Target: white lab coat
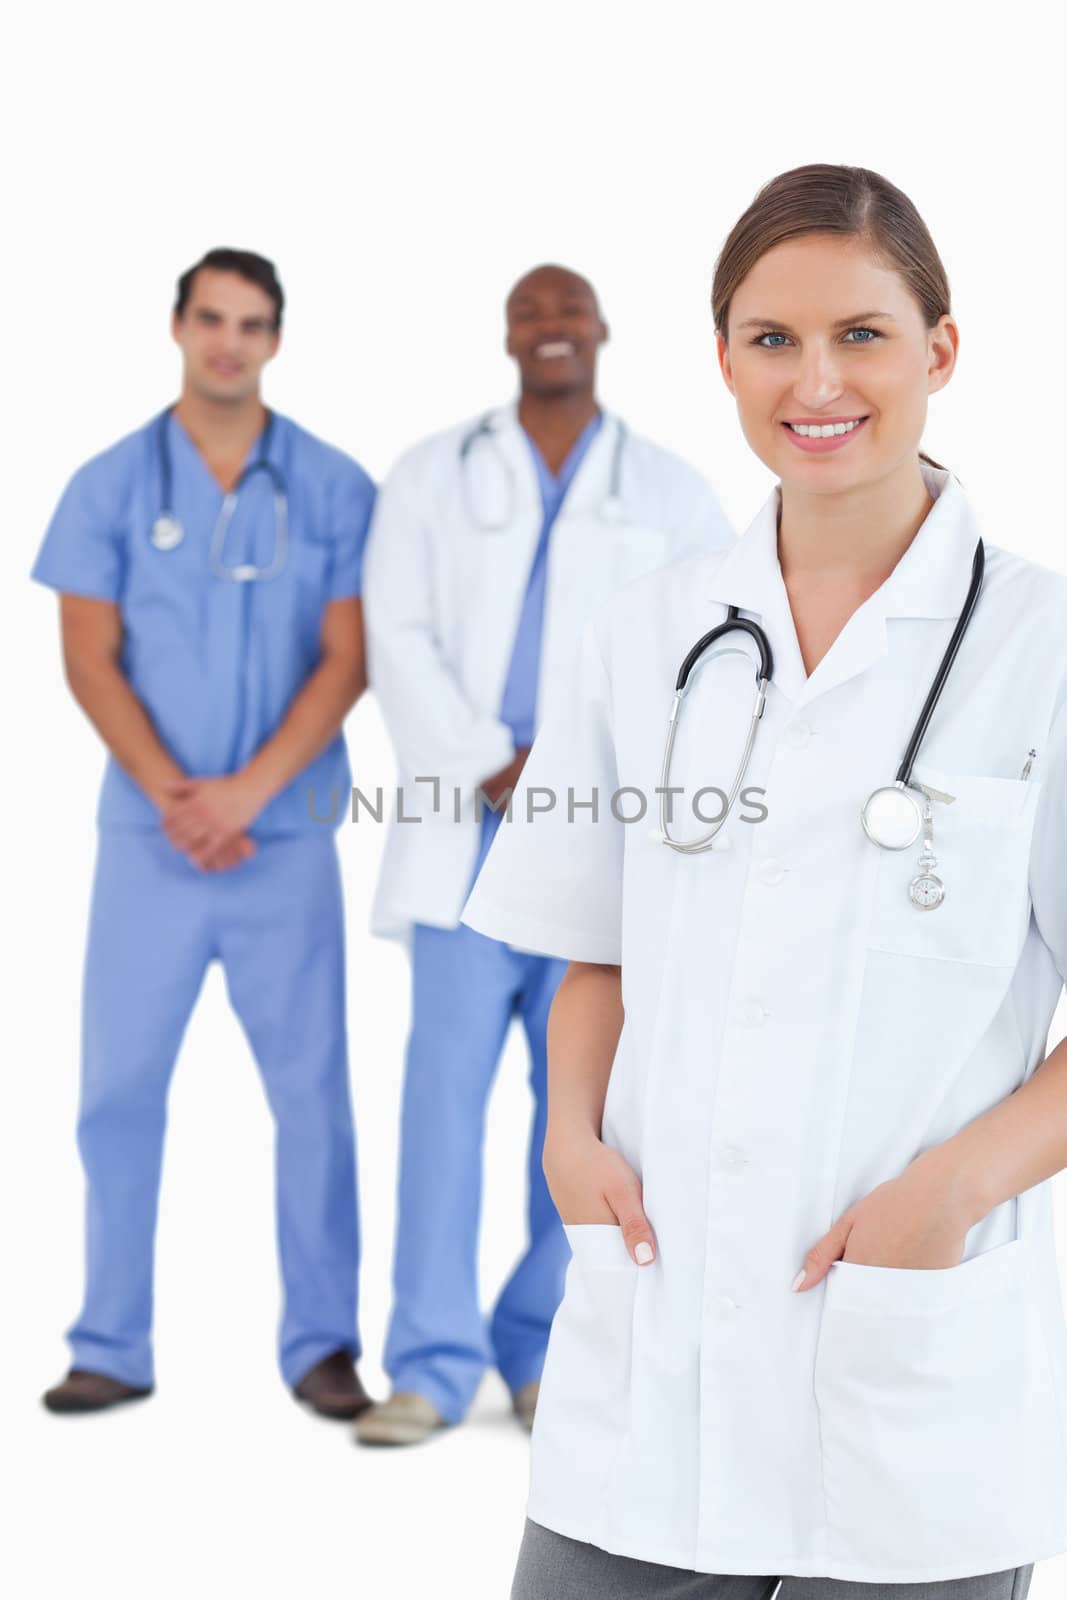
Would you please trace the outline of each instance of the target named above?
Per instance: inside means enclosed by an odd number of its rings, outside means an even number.
[[[494,414],[495,445],[479,438],[461,465],[460,446],[476,423],[470,420],[418,444],[400,459],[379,492],[365,556],[363,590],[370,677],[397,751],[402,810],[387,794],[388,832],[372,914],[373,932],[405,938],[413,922],[456,928],[473,872],[480,835],[473,793],[479,784],[503,768],[515,753],[510,731],[498,713],[543,512],[537,477],[514,403]],[[621,461],[621,516],[611,521],[605,515],[619,420],[607,413],[570,487],[550,536],[537,704],[539,723],[574,680],[582,626],[593,606],[621,584],[677,558],[736,541],[708,482],[678,457],[627,431]],[[481,527],[478,521],[508,520],[505,529]]]
[[[939,1581],[1023,1565],[1067,1549],[1067,1344],[1047,1182],[994,1209],[968,1232],[960,1265],[932,1271],[840,1262],[807,1294],[789,1292],[807,1250],[847,1207],[1013,1091],[1042,1059],[1067,960],[1067,580],[989,544],[984,589],[916,762],[915,778],[957,798],[934,806],[934,846],[947,895],[937,910],[916,910],[907,894],[920,849],[880,850],[861,831],[862,802],[893,776],[967,590],[978,527],[958,481],[924,468],[936,504],[888,580],[858,609],[810,678],[806,677],[776,553],[777,489],[752,526],[726,555],[696,559],[628,587],[585,630],[580,679],[535,740],[522,786],[655,790],[674,679],[685,651],[735,603],[767,629],[777,660],[746,783],[764,789],[765,821],[751,804],[726,822],[722,848],[684,858],[653,838],[650,825],[555,812],[525,823],[520,787],[513,822],[501,826],[462,919],[492,937],[563,958],[621,964],[625,1019],[607,1090],[602,1136],[636,1167],[660,1250],[652,1266],[634,1266],[614,1225],[568,1226],[573,1255],[550,1341],[533,1438],[530,1516],[547,1527],[627,1556],[718,1573],[813,1575],[870,1583]],[[699,669],[683,713],[673,783],[729,787],[752,707],[754,656],[727,655]],[[691,813],[675,812],[675,834],[701,831]],[[1029,780],[1020,777],[1029,748],[1038,751]]]

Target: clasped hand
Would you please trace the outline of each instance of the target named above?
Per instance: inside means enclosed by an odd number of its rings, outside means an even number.
[[[162,827],[171,844],[184,853],[202,871],[222,871],[236,866],[254,854],[256,846],[246,830],[262,808],[262,800],[241,772],[228,776],[205,778],[186,777],[166,784],[162,809]]]

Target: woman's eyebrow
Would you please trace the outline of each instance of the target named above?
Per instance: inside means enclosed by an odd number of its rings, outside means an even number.
[[[891,314],[873,310],[853,314],[835,321],[831,326],[836,329],[878,320],[893,322],[896,320]],[[754,327],[770,328],[787,332],[793,332],[785,323],[773,318],[757,318],[746,319],[738,325],[739,329]]]

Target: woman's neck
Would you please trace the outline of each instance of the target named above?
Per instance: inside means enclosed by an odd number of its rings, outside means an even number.
[[[856,610],[884,583],[912,541],[933,504],[915,456],[877,482],[840,495],[814,494],[783,484],[778,540],[778,555],[804,668],[810,676]]]
[[[814,584],[838,584],[849,591],[861,588],[871,593],[884,582],[914,538],[934,503],[925,484],[917,456],[910,456],[880,480],[839,494],[815,493],[783,483],[778,538],[779,565],[788,590],[791,582],[805,589]]]

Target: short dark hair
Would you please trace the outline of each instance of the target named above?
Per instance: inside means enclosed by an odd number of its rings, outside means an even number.
[[[203,268],[233,273],[262,289],[272,300],[275,311],[274,325],[277,330],[281,326],[284,303],[284,294],[273,262],[254,252],[229,248],[215,248],[210,250],[197,262],[179,277],[177,284],[174,312],[178,317],[182,316],[188,303],[196,274]]]

